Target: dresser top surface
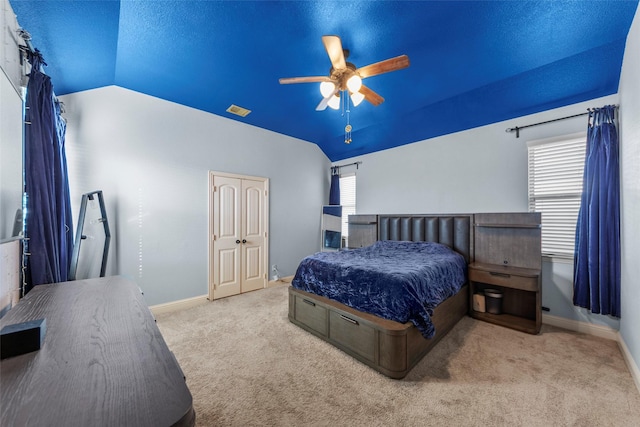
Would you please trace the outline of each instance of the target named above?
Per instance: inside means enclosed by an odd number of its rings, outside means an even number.
[[[38,285],[0,320],[0,326],[44,318],[46,322],[46,331],[42,348],[33,352],[2,360],[0,367],[2,375],[2,386],[0,391],[1,417],[5,425],[124,425],[151,426],[179,424],[193,417],[192,397],[185,383],[183,374],[175,358],[167,346],[136,284],[126,278],[117,276],[46,285]]]

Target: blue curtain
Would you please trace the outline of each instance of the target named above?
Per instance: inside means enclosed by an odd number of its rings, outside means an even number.
[[[595,313],[620,317],[620,193],[619,170],[619,151],[618,134],[615,122],[615,106],[606,106],[602,108],[590,111],[581,203],[576,231],[574,266],[574,304],[588,309]]]
[[[66,124],[60,114],[60,105],[55,96],[50,78],[43,71],[44,62],[38,50],[28,56],[32,67],[27,87],[25,108],[25,144],[24,151],[25,167],[24,171],[26,200],[26,214],[25,231],[27,250],[30,254],[27,260],[27,291],[35,285],[58,282],[67,280],[73,245],[73,229],[65,150],[65,136]]]
[[[340,205],[340,186],[339,167],[332,167],[331,170],[332,174],[331,175],[331,182],[329,200],[329,205]]]

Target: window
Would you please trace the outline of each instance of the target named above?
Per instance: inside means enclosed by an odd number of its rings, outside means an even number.
[[[586,144],[586,133],[579,133],[556,138],[528,142],[528,185],[529,211],[542,212],[542,255],[565,258],[572,258],[574,253],[576,224],[581,201],[583,174]]]
[[[342,206],[342,236],[348,238],[348,216],[356,213],[356,176],[354,172],[350,174],[345,174],[340,176],[340,203]]]

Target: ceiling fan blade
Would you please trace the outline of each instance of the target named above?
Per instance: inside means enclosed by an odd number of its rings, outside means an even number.
[[[280,84],[284,84],[307,83],[311,83],[327,81],[333,81],[327,76],[312,76],[308,77],[300,77],[284,78],[280,78],[279,81]]]
[[[330,100],[339,92],[339,88],[337,86],[334,91],[328,96],[322,99],[321,101],[316,108],[316,111],[322,111],[326,109]]]
[[[384,98],[366,86],[362,85],[359,91],[364,96],[366,100],[375,106],[377,106],[384,102]]]
[[[316,108],[316,111],[323,111],[327,108],[329,100],[332,98],[330,97],[326,97],[328,98],[323,98]]]
[[[322,36],[322,40],[331,62],[334,69],[339,70],[346,68],[346,63],[341,42],[340,37],[332,35]]]
[[[372,64],[359,68],[355,71],[363,78],[369,77],[381,74],[406,68],[410,65],[409,58],[407,55],[400,55],[400,56],[392,58]]]

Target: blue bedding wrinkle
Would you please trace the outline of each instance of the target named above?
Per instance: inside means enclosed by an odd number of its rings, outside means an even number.
[[[467,266],[463,256],[442,244],[430,242],[380,241],[368,247],[338,252],[320,252],[305,258],[301,261],[291,285],[299,289],[335,300],[358,310],[402,323],[410,321],[415,325],[425,338],[432,338],[436,331],[431,321],[432,310],[443,301],[457,293],[466,281]]]

